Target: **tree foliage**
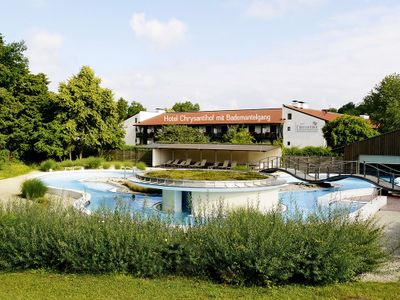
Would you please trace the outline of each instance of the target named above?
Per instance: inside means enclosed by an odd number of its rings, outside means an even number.
[[[136,101],[132,101],[128,109],[127,116],[127,118],[129,118],[137,114],[142,111],[146,111],[146,109],[141,103]]]
[[[254,143],[254,138],[248,131],[243,128],[239,128],[239,126],[237,125],[230,125],[232,126],[228,126],[228,131],[224,134],[223,138],[224,142],[235,144],[250,144]]]
[[[156,141],[163,143],[209,143],[209,137],[205,136],[203,132],[198,129],[184,125],[167,125],[158,130],[156,134]]]
[[[386,132],[400,128],[400,74],[392,74],[385,77],[364,99],[364,104],[371,118],[379,127],[382,132]]]
[[[371,123],[368,121],[359,117],[347,115],[345,115],[337,119],[326,124],[322,129],[323,133],[328,145],[333,148],[337,148],[353,142],[358,141],[374,136],[379,133],[371,127]]]
[[[195,112],[200,111],[200,107],[198,103],[193,103],[189,101],[184,101],[186,102],[177,102],[173,105],[172,110],[176,112]]]
[[[125,99],[121,98],[119,98],[119,99],[117,102],[117,109],[118,117],[120,122],[126,119],[127,119],[128,113],[128,103]]]
[[[83,66],[79,73],[68,80],[68,82],[60,84],[58,97],[56,97],[57,117],[61,124],[65,124],[61,130],[66,139],[65,139],[67,146],[77,150],[81,158],[83,154],[91,154],[94,152],[101,155],[103,150],[114,149],[122,146],[123,129],[119,124],[119,118],[116,103],[114,102],[111,90],[100,87],[101,79],[95,76],[94,72],[89,66]]]

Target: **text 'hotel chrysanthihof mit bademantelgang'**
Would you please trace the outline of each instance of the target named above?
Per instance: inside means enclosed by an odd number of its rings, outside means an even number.
[[[264,121],[271,122],[271,116],[269,115],[256,114],[258,113],[247,115],[242,115],[227,113],[218,115],[214,114],[208,114],[206,113],[202,115],[192,116],[184,114],[174,115],[164,115],[164,122],[172,122],[170,123],[181,121],[179,122],[183,122],[192,123],[202,121],[208,122],[219,121],[251,121],[264,122]]]

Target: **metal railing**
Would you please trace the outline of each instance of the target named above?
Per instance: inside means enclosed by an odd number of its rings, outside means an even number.
[[[319,164],[310,163],[307,159],[293,158],[288,156],[284,157],[272,157],[259,162],[259,170],[278,169],[284,170],[296,177],[312,182],[320,182],[326,180],[338,178],[337,180],[350,176],[367,180],[385,189],[400,191],[400,186],[396,185],[396,178],[400,178],[400,171],[387,166],[383,164],[354,161],[335,161],[319,163]],[[326,176],[321,176],[322,173]]]
[[[235,180],[225,181],[203,180],[192,180],[170,179],[150,177],[142,173],[135,173],[135,177],[142,182],[154,185],[165,186],[177,187],[200,188],[214,188],[218,189],[223,188],[252,188],[273,186],[285,184],[285,180],[280,180],[273,177],[272,176],[265,179],[251,180]]]

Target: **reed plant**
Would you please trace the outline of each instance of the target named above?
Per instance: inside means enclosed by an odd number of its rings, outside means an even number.
[[[196,221],[187,226],[172,226],[170,219],[154,214],[132,214],[129,207],[120,206],[114,210],[100,210],[89,216],[72,209],[64,209],[52,206],[26,205],[19,203],[0,208],[0,271],[10,271],[32,269],[46,269],[60,272],[97,274],[102,273],[120,273],[143,277],[152,277],[170,275],[207,278],[232,285],[252,285],[269,286],[296,283],[314,285],[354,280],[361,273],[372,270],[386,257],[379,243],[383,232],[370,221],[350,221],[347,216],[335,215],[327,218],[316,215],[307,219],[303,218],[286,219],[278,212],[263,214],[253,209],[239,210],[222,214],[217,213],[212,217]]]
[[[22,197],[29,199],[36,199],[44,196],[48,189],[44,183],[39,179],[35,178],[31,179],[29,179],[24,181],[21,186],[21,193]]]

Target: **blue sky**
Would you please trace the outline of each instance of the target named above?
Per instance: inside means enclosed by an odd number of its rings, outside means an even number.
[[[147,108],[169,107],[177,101],[189,100],[199,103],[202,109],[219,109],[276,107],[295,99],[306,101],[313,108],[339,107],[350,101],[359,102],[385,75],[400,71],[400,2],[392,0],[270,0],[134,1],[104,1],[14,0],[3,3],[0,12],[0,31],[8,42],[24,40],[28,47],[27,55],[33,72],[45,72],[49,77],[51,90],[56,90],[60,81],[64,81],[78,72],[82,65],[90,65],[102,79],[102,85],[112,89],[116,98],[123,97],[129,101],[141,101]]]

